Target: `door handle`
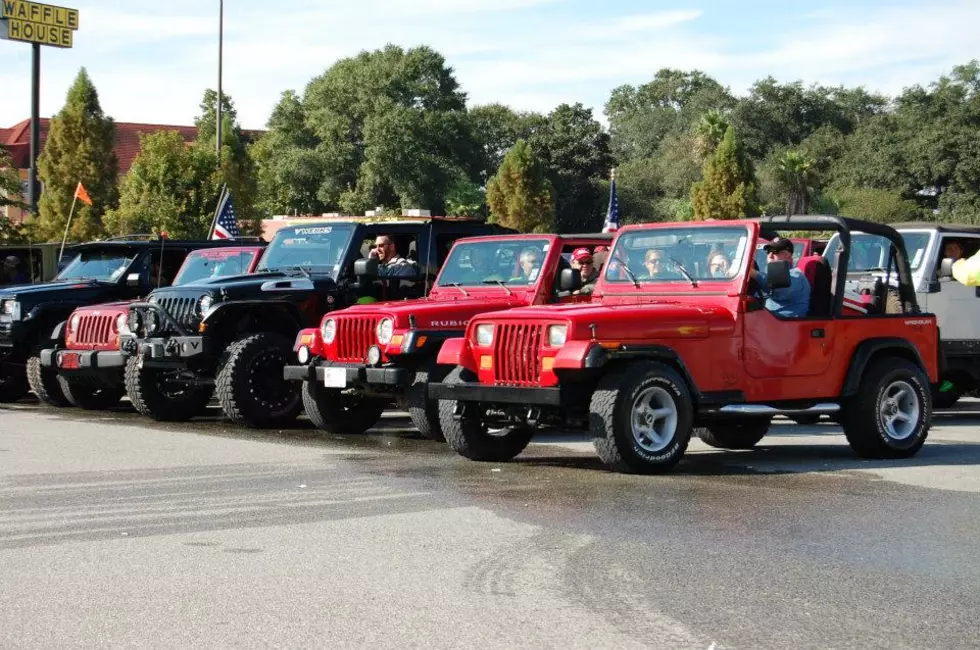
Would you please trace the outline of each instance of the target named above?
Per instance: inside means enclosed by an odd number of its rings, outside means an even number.
[[[824,338],[825,334],[825,330],[822,328],[815,328],[811,330],[811,338]]]

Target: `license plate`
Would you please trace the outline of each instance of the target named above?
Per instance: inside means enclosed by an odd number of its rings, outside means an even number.
[[[346,368],[324,368],[324,383],[325,387],[334,388],[346,388]]]
[[[65,369],[78,369],[80,366],[80,356],[76,353],[62,353],[61,360],[61,367]]]

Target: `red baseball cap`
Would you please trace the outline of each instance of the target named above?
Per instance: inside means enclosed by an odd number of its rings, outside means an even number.
[[[590,262],[592,261],[593,257],[592,253],[586,248],[579,248],[574,250],[572,254],[572,259],[577,262],[589,261]]]

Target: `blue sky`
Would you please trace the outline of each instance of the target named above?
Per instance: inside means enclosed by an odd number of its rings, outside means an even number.
[[[893,94],[914,83],[927,84],[956,65],[980,57],[980,2],[956,0],[836,2],[698,2],[547,0],[288,0],[278,3],[249,0],[225,1],[224,89],[234,100],[245,128],[262,128],[283,89],[304,90],[306,83],[340,58],[392,42],[406,47],[427,43],[447,57],[472,105],[499,101],[520,109],[547,111],[559,103],[581,101],[602,117],[602,107],[614,87],[645,82],[661,67],[704,70],[740,95],[756,80],[771,75],[780,80],[858,86]],[[43,49],[41,111],[45,117],[60,109],[67,89],[80,67],[85,65],[97,86],[104,110],[118,121],[191,124],[205,88],[217,86],[217,0],[62,0],[80,11],[80,25],[73,50]],[[30,45],[0,40],[0,125],[9,126],[30,115]]]

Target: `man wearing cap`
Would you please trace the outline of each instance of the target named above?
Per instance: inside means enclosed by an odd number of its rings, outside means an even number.
[[[769,263],[777,261],[784,261],[790,263],[790,287],[769,290],[768,285],[766,271],[754,269],[750,271],[750,277],[757,281],[761,290],[766,297],[765,305],[766,309],[781,317],[805,317],[809,311],[810,293],[809,283],[802,271],[793,265],[793,244],[791,240],[778,237],[764,246]]]
[[[571,264],[573,268],[579,270],[581,277],[581,288],[573,293],[587,295],[591,294],[599,277],[599,272],[595,269],[593,256],[589,249],[582,247],[574,250],[572,254]]]

